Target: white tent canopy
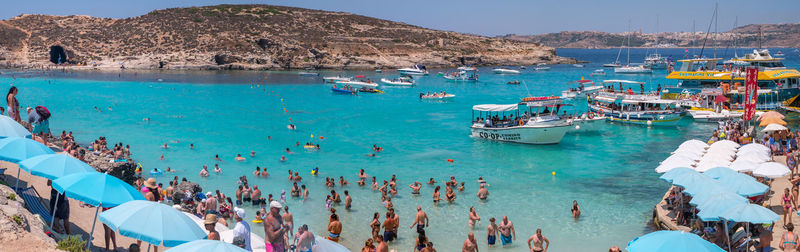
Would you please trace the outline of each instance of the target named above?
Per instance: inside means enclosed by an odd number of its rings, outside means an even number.
[[[473,110],[479,111],[494,112],[498,112],[513,111],[518,109],[518,104],[483,104],[479,105],[475,105],[473,106]]]
[[[603,82],[604,84],[609,83],[620,83],[637,84],[644,84],[644,82],[633,81],[627,80],[604,80]]]

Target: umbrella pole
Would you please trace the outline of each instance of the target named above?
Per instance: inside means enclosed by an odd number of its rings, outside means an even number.
[[[727,224],[727,219],[725,219],[724,222],[724,229],[728,245],[728,251],[732,251],[731,250],[730,238]]]
[[[57,196],[54,205],[51,215],[51,220],[50,229],[52,229],[55,221],[55,213],[57,209],[58,205],[58,201],[60,197],[60,194],[57,194]]]
[[[102,203],[97,206],[97,207],[95,216],[90,234],[89,239],[87,243],[87,250],[90,250],[90,246],[92,245],[93,236],[93,232],[95,228],[96,223],[99,210],[102,206]]]
[[[19,191],[18,186],[19,185],[20,177],[21,168],[18,165],[18,174],[16,178],[16,182],[14,190],[17,191]]]

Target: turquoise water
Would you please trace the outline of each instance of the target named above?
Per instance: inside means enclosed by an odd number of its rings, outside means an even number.
[[[13,74],[0,75],[0,83],[12,83],[20,88],[19,99],[23,106],[46,105],[53,114],[51,125],[53,131],[72,130],[80,142],[87,142],[100,136],[130,145],[135,158],[147,169],[170,167],[179,171],[175,175],[200,183],[206,191],[218,189],[233,197],[238,176],[248,175],[251,183],[278,197],[282,189],[289,191],[291,184],[286,178],[288,169],[300,170],[311,193],[309,201],[287,200],[297,225],[307,223],[314,234],[325,234],[326,221],[324,176],[343,176],[353,184],[337,191],[349,190],[354,200],[352,211],[339,210],[344,227],[342,243],[353,250],[359,249],[370,235],[369,223],[374,212],[384,213],[379,193],[355,185],[358,170],[363,169],[380,181],[397,174],[400,193],[393,201],[400,216],[400,240],[390,247],[405,252],[412,246],[416,233],[409,228],[417,205],[421,205],[432,219],[427,234],[440,250],[449,251],[460,247],[470,229],[467,225],[468,207],[475,206],[483,221],[473,232],[485,249],[485,231],[489,216],[499,219],[506,214],[515,224],[518,238],[510,251],[526,250],[526,239],[539,227],[550,240],[553,251],[604,249],[612,245],[623,247],[631,239],[650,231],[648,225],[653,205],[657,203],[668,185],[658,180],[653,168],[681,142],[691,138],[707,138],[714,125],[695,123],[685,117],[678,127],[665,128],[607,124],[602,132],[567,134],[559,145],[537,146],[490,142],[468,137],[472,105],[486,103],[515,103],[525,96],[557,95],[565,88],[564,83],[584,77],[616,57],[617,50],[559,50],[560,55],[593,61],[584,68],[575,68],[570,65],[554,66],[549,72],[534,72],[531,67],[518,76],[492,75],[489,68],[481,68],[480,83],[452,83],[434,75],[420,78],[414,88],[385,87],[385,94],[335,95],[319,78],[298,76],[292,72],[243,73],[239,72],[201,73],[194,72],[118,74],[88,73]],[[468,184],[466,191],[459,194],[455,204],[432,205],[432,187],[424,184],[421,196],[411,196],[408,184],[433,178],[443,182],[452,175]],[[649,89],[669,83],[662,72],[649,76],[607,76],[593,79],[623,78],[647,81]],[[425,102],[418,99],[418,93],[443,90],[458,96],[450,102]],[[205,179],[197,176],[203,164],[213,167],[215,153],[222,158],[223,175],[214,174]],[[490,185],[490,200],[482,202],[475,197],[478,176],[483,176]],[[573,221],[569,210],[573,200],[578,200],[583,212],[579,221]],[[344,74],[365,74],[374,81],[395,74],[392,70],[382,74],[364,71]],[[265,179],[252,177],[255,166],[267,167],[271,177]],[[321,151],[307,151],[293,143],[320,143]],[[794,68],[798,66],[797,54],[783,49],[789,58],[786,63]],[[374,143],[386,149],[375,157],[367,157]],[[249,158],[245,163],[232,160],[237,153]],[[527,85],[506,85],[507,80],[522,80]],[[322,175],[310,177],[310,169],[320,167]],[[293,131],[286,129],[289,119],[299,128]],[[161,183],[171,178],[172,174],[157,177]],[[642,50],[632,54],[632,58],[642,59]],[[255,208],[248,207],[248,218],[252,218]],[[344,72],[329,71],[322,75],[336,75]],[[253,225],[255,231],[264,234],[261,226]],[[578,102],[576,109],[585,109],[585,103]],[[254,159],[247,155],[251,150],[258,153]],[[287,155],[288,162],[278,161],[282,155]],[[166,142],[171,146],[166,150],[159,147]],[[296,154],[285,154],[287,146]],[[684,50],[673,50],[675,56]]]

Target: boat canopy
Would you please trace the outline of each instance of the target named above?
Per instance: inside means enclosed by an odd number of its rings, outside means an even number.
[[[479,105],[475,105],[473,106],[473,110],[479,111],[494,112],[501,112],[517,110],[518,108],[518,104],[483,104]]]
[[[609,83],[620,83],[637,84],[645,84],[644,82],[640,82],[627,80],[604,80],[603,82],[604,84]]]
[[[583,80],[572,81],[567,83],[567,84],[578,83],[593,83],[593,81],[591,80],[587,80],[581,79]]]
[[[600,101],[610,103],[612,103],[616,101],[616,98],[607,97],[603,96],[597,96],[593,99]]]
[[[620,102],[623,104],[638,104],[644,101],[638,100],[631,100],[625,99]]]

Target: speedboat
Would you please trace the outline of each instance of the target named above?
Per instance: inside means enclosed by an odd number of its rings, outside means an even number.
[[[781,51],[777,51],[777,53],[773,56],[779,57],[783,57],[785,56]]]
[[[590,76],[600,75],[604,75],[606,74],[604,70],[605,69],[597,69],[595,70],[594,70],[592,74]]]
[[[565,90],[561,92],[561,98],[564,99],[582,98],[586,98],[588,94],[596,93],[604,87],[594,85],[593,81],[581,79],[576,81],[568,82],[567,84],[579,83],[577,88],[572,88]],[[586,87],[585,84],[590,84],[590,86]]]
[[[306,72],[304,71],[302,72],[297,73],[302,76],[317,76],[320,74],[316,72]]]
[[[550,67],[542,66],[544,67],[535,67],[534,70],[537,71],[546,71],[550,70]]]
[[[573,67],[579,68],[583,68],[585,66],[582,64],[573,64]]]
[[[399,77],[401,78],[394,79],[390,79],[382,78],[381,81],[383,84],[397,86],[411,86],[415,85],[415,81],[413,79],[406,77]]]
[[[344,81],[336,82],[337,84],[348,85],[356,87],[365,87],[374,88],[378,87],[378,84],[369,80],[351,80],[349,81]]]
[[[455,81],[463,81],[474,82],[478,81],[477,68],[471,67],[459,67],[457,72],[444,74],[443,77],[448,80]]]
[[[521,103],[509,104],[485,104],[473,106],[473,118],[471,127],[471,137],[478,139],[529,144],[557,144],[572,127],[572,122],[558,116],[559,109],[563,106],[559,97],[527,97]],[[522,109],[524,113],[520,113],[520,105],[528,109]],[[506,114],[515,115],[507,118]],[[474,112],[478,112],[477,117]]]
[[[428,72],[425,66],[417,64],[410,68],[402,68],[397,70],[400,74],[405,75],[428,75]]]
[[[352,86],[347,85],[341,86],[343,87],[338,87],[334,84],[331,89],[332,92],[342,94],[350,94],[355,95],[358,93],[358,89],[353,88]]]
[[[335,76],[330,76],[328,77],[323,77],[323,80],[328,83],[343,82],[352,80],[353,79],[349,77]]]
[[[375,72],[378,73],[382,73],[382,69],[376,69]]]
[[[650,54],[645,58],[644,63],[644,67],[651,69],[665,69],[667,68],[669,63],[667,58],[662,56],[659,54]]]
[[[498,74],[520,74],[520,71],[506,68],[495,68],[497,69],[493,69],[493,73]]]
[[[618,74],[652,74],[652,69],[639,65],[628,65],[626,66],[622,66],[614,68],[614,72]]]
[[[599,115],[596,113],[590,111],[577,116],[571,119],[574,126],[569,132],[579,132],[600,131],[604,127],[606,119],[607,119],[605,115]]]
[[[362,88],[358,89],[358,92],[373,93],[385,93],[382,91],[374,88],[368,87],[360,87]]]
[[[520,81],[518,80],[515,80],[507,82],[507,84],[514,85],[519,85],[520,83]]]
[[[617,62],[618,63],[611,63],[603,64],[603,67],[609,67],[613,68],[620,67],[621,65],[621,64]]]
[[[420,99],[437,99],[439,100],[444,99],[448,99],[453,98],[456,96],[454,94],[450,94],[445,92],[443,92],[439,93],[428,94],[420,93],[419,95]]]

